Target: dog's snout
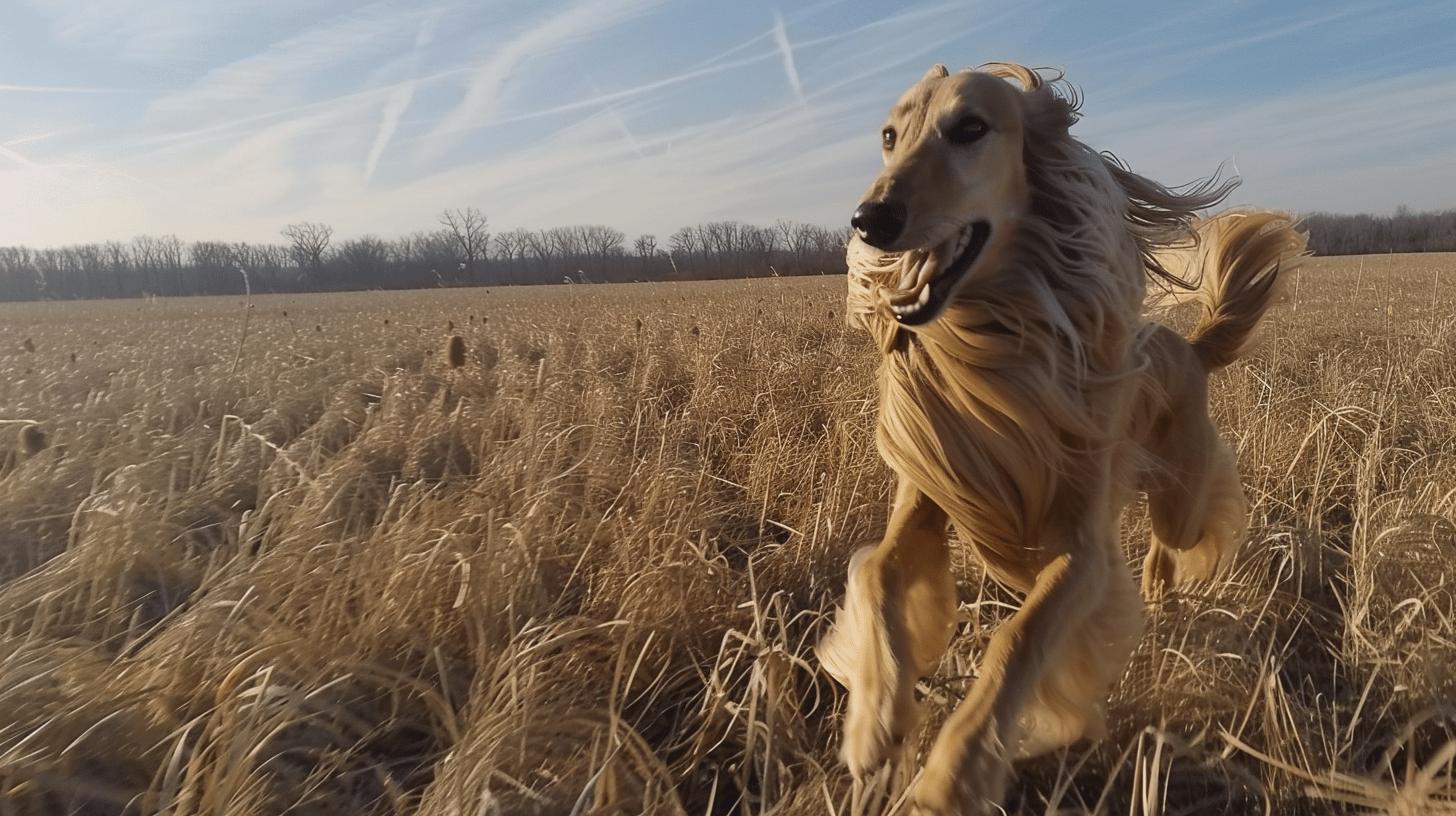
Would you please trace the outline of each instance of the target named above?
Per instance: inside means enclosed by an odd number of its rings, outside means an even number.
[[[852,215],[851,225],[867,243],[878,248],[884,249],[900,237],[907,219],[907,211],[904,204],[894,200],[863,201]]]

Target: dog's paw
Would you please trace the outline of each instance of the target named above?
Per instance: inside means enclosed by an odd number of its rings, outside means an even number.
[[[986,795],[972,778],[955,780],[949,784],[928,788],[922,783],[917,785],[912,794],[911,813],[917,816],[990,816],[1004,812],[999,806],[999,801]]]
[[[820,663],[848,692],[840,758],[857,778],[863,779],[874,772],[897,753],[919,722],[919,708],[914,698],[914,679],[889,650],[886,628],[871,588],[859,573],[860,566],[873,548],[865,548],[855,553],[851,561],[846,595],[830,631],[821,641],[816,650]]]
[[[848,571],[845,596],[835,615],[833,624],[814,649],[822,667],[837,681],[852,692],[855,685],[859,667],[867,660],[875,659],[879,646],[876,640],[883,624],[878,622],[865,588],[857,585],[856,578],[862,563],[873,551],[874,547],[862,547],[852,555]]]
[[[982,733],[958,745],[937,744],[911,793],[912,813],[928,816],[959,816],[963,814],[977,816],[1002,813],[1001,805],[1010,775],[1010,765],[994,736]]]
[[[919,708],[897,709],[892,703],[887,706],[881,695],[851,693],[850,704],[846,712],[843,728],[843,738],[839,754],[841,760],[856,779],[863,779],[874,773],[887,762],[904,754],[906,741],[919,721]]]

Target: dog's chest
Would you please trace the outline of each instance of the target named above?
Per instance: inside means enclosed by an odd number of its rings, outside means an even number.
[[[1028,386],[1037,379],[964,367],[954,368],[933,358],[913,343],[886,356],[881,373],[881,401],[876,443],[888,465],[942,507],[992,570],[1014,585],[1028,572],[1033,574],[1047,559],[1047,550],[1040,545],[1038,532],[1055,505],[1059,469],[1066,467],[1062,435]]]

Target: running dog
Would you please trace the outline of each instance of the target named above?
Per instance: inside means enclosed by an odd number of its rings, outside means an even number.
[[[817,652],[825,669],[848,689],[841,758],[861,780],[883,763],[919,723],[914,684],[934,672],[956,629],[956,591],[950,571],[948,524],[974,549],[991,577],[1025,598],[1022,607],[990,638],[975,684],[941,728],[910,794],[920,813],[984,813],[1002,800],[1013,761],[1103,734],[1104,705],[1142,633],[1142,598],[1119,545],[1118,516],[1136,491],[1147,493],[1154,536],[1141,575],[1143,596],[1215,576],[1242,542],[1247,510],[1233,456],[1208,417],[1208,374],[1237,360],[1276,293],[1278,279],[1305,255],[1305,239],[1288,216],[1270,212],[1231,212],[1200,220],[1196,214],[1222,201],[1234,185],[1213,181],[1178,191],[1149,180],[1071,136],[1079,100],[1063,83],[1018,65],[995,63],[952,74],[938,64],[898,100],[880,134],[884,167],[855,211],[848,250],[850,319],[867,330],[882,353],[877,446],[899,481],[883,541],[852,558],[845,599]],[[1202,304],[1202,319],[1188,338],[1143,316],[1149,280]]]

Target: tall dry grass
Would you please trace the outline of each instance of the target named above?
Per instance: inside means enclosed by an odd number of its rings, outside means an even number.
[[[788,814],[846,812],[851,784],[833,758],[842,696],[810,654],[841,589],[847,556],[883,524],[891,481],[873,448],[874,360],[864,338],[842,327],[842,280],[777,280],[730,283],[261,298],[219,299],[0,307],[0,463],[0,813]],[[1020,766],[1012,813],[1453,813],[1453,669],[1456,665],[1456,334],[1451,255],[1319,261],[1300,274],[1255,356],[1215,379],[1216,419],[1236,446],[1253,506],[1251,536],[1232,578],[1150,609],[1148,633],[1114,701],[1111,738]],[[937,679],[922,686],[934,722],[963,694],[989,630],[1011,607],[964,556],[958,564],[963,624]],[[1147,536],[1137,510],[1127,520],[1130,554]],[[46,445],[21,441],[34,422]]]

